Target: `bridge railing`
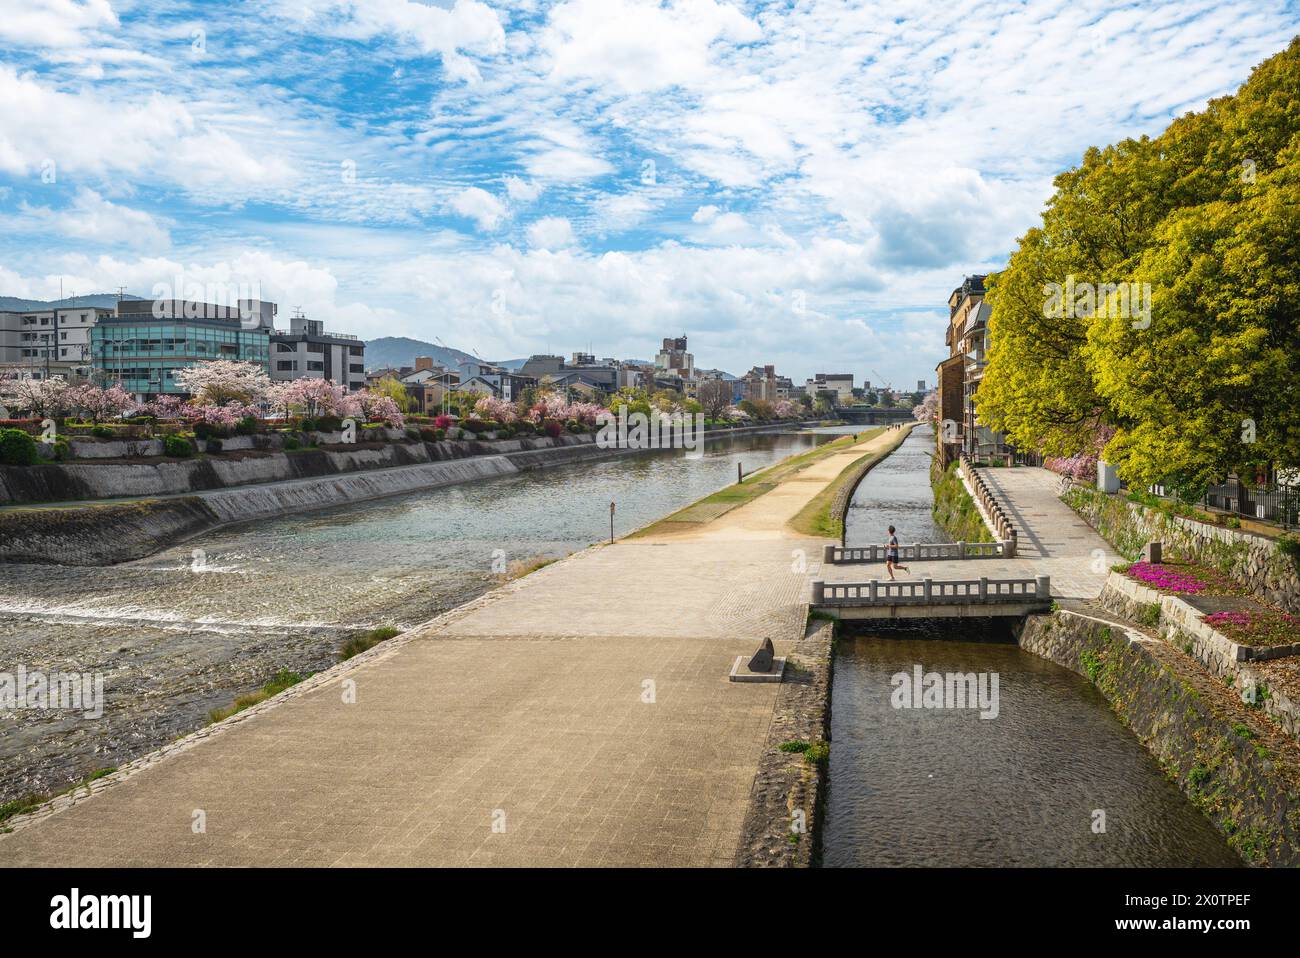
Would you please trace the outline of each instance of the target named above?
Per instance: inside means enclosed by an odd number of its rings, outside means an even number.
[[[977,472],[964,452],[960,457],[960,467],[964,476],[968,479],[974,492],[986,515],[992,523],[995,532],[1006,548],[1005,555],[1009,557],[1016,555],[1017,533],[1005,510],[989,489],[982,475]]]
[[[958,560],[1005,557],[1006,550],[1004,542],[958,542],[954,543],[921,543],[898,546],[899,562],[939,560]],[[882,545],[871,545],[859,547],[844,547],[827,544],[824,548],[823,562],[830,564],[851,564],[884,562],[888,547]]]
[[[817,581],[812,582],[812,605],[818,607],[992,604],[1014,602],[1050,602],[1050,576],[1043,575],[1032,578],[992,579],[985,577],[967,580],[873,580],[857,583],[845,583]]]

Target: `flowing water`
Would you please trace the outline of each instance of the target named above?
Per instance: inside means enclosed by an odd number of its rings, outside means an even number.
[[[1241,864],[1213,826],[1188,802],[1090,684],[1070,671],[1017,648],[1006,623],[972,620],[935,620],[898,629],[863,626],[837,643],[833,682],[832,741],[824,863],[831,866],[1168,866]],[[888,523],[897,526],[900,542],[951,541],[932,524],[928,473],[933,437],[928,429],[917,429],[896,453],[875,468],[858,488],[847,519],[848,545],[884,542]],[[982,718],[979,708],[896,708],[894,694],[919,665],[924,673],[984,675],[991,702],[992,675],[998,676],[996,717]]]
[[[140,561],[104,568],[0,564],[0,673],[25,669],[104,674],[106,707],[102,719],[90,720],[69,711],[0,710],[0,800],[57,790],[100,768],[117,766],[205,723],[208,711],[262,685],[281,668],[305,674],[332,665],[342,642],[359,631],[384,624],[406,629],[477,596],[502,581],[501,568],[539,557],[561,557],[610,535],[609,502],[615,501],[614,534],[623,535],[734,481],[738,461],[746,472],[835,437],[835,430],[711,438],[699,460],[668,451],[594,461],[228,527]]]

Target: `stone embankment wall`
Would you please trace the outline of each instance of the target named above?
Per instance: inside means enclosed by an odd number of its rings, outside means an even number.
[[[1121,553],[1133,560],[1148,541],[1161,541],[1166,554],[1180,553],[1212,567],[1248,586],[1254,595],[1292,613],[1300,613],[1300,560],[1281,549],[1277,540],[1166,513],[1116,495],[1108,495],[1076,484],[1061,497]]]
[[[7,504],[175,495],[261,483],[319,477],[445,461],[594,444],[593,434],[492,441],[400,442],[291,451],[263,451],[259,454],[140,462],[61,463],[30,466],[0,466],[0,503]]]
[[[1300,652],[1296,644],[1264,648],[1254,648],[1236,643],[1206,623],[1200,611],[1178,596],[1164,595],[1116,572],[1111,572],[1100,596],[1100,602],[1106,609],[1132,621],[1141,622],[1156,630],[1168,643],[1193,657],[1230,687],[1243,692],[1249,690],[1256,698],[1256,705],[1275,720],[1282,729],[1300,741],[1300,704],[1267,679],[1265,661]]]
[[[823,743],[830,737],[830,703],[833,654],[833,623],[823,621],[788,654],[786,671],[778,693],[773,718],[752,789],[735,863],[741,867],[807,867],[819,862],[829,764],[828,757],[810,761],[806,752],[781,750],[781,745],[788,742]]]
[[[284,481],[242,485],[168,498],[144,499],[129,503],[99,503],[74,507],[23,507],[0,510],[0,562],[32,562],[77,565],[106,565],[141,558],[225,524],[341,505],[348,503],[575,462],[618,453],[597,447],[589,436],[541,449],[522,449],[511,454],[478,456],[390,468],[378,468]]]
[[[1296,743],[1222,684],[1161,640],[1065,610],[1049,615],[1029,616],[1019,635],[1020,646],[1086,677],[1100,690],[1120,717],[1189,797],[1224,833],[1228,842],[1249,864],[1280,866],[1300,866],[1300,771]]]

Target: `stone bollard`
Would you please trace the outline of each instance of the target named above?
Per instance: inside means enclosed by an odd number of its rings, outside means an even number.
[[[1009,533],[1006,543],[1007,548],[1004,548],[1004,553],[1007,558],[1015,557],[1017,553],[1017,534],[1013,528]]]
[[[831,564],[835,562],[835,553],[836,547],[830,544],[824,545],[823,560],[824,563]]]
[[[816,605],[820,605],[824,603],[824,593],[825,585],[824,581],[819,580],[812,583],[812,604]]]
[[[966,559],[966,544],[963,540],[956,543],[957,549],[957,559]]]
[[[1046,575],[1040,575],[1036,577],[1036,597],[1041,600],[1045,600],[1050,598],[1050,576]]]

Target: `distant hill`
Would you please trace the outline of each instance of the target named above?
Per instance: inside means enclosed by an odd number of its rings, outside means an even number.
[[[365,364],[369,369],[412,367],[417,356],[429,356],[439,365],[455,367],[462,363],[479,361],[471,354],[463,351],[405,337],[382,337],[365,343]]]
[[[0,296],[0,311],[32,311],[59,308],[93,307],[110,309],[115,307],[119,297],[116,293],[99,293],[48,301],[33,300],[9,296]],[[120,298],[131,300],[137,300],[143,297],[126,294]]]

